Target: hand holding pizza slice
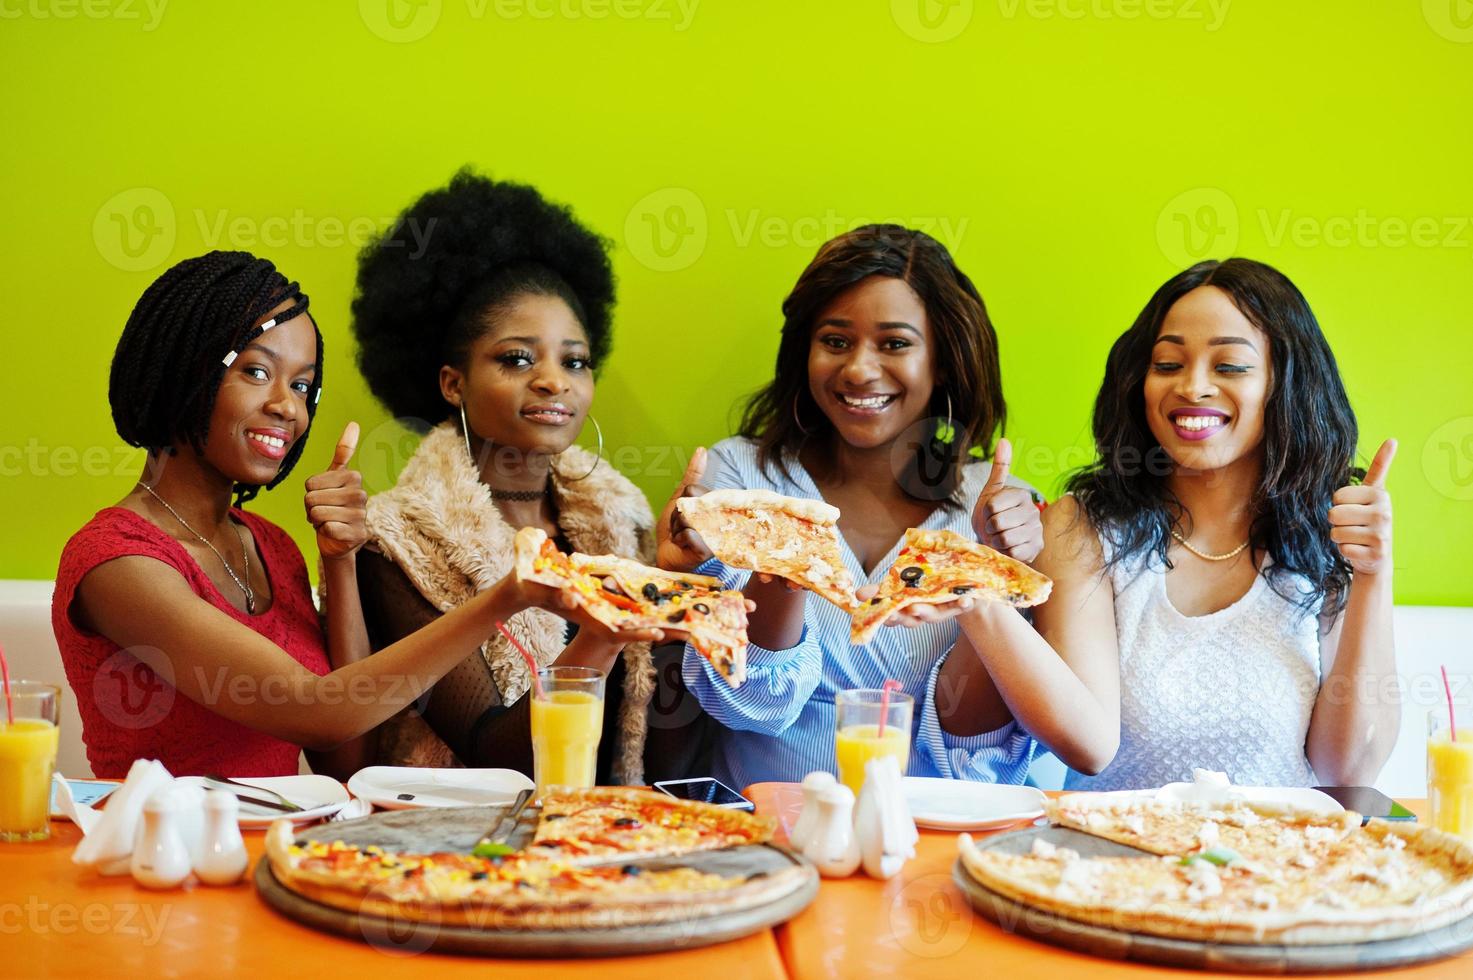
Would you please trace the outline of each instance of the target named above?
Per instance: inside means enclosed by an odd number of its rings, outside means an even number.
[[[613,555],[595,556],[562,553],[541,529],[525,527],[515,535],[516,579],[558,588],[599,623],[620,632],[648,629],[689,637],[691,643],[733,688],[745,681],[747,602],[740,591],[720,589],[720,582],[712,577],[670,572]]]
[[[1040,604],[1050,596],[1052,580],[1027,565],[952,531],[909,528],[906,533],[903,548],[882,582],[878,593],[853,613],[851,644],[865,645],[891,616],[915,604],[941,605],[969,598],[1004,602],[1018,608]]]
[[[766,490],[725,489],[679,499],[675,504],[682,517],[717,557],[729,566],[781,577],[811,590],[843,609],[852,610],[856,605],[853,580],[845,567],[837,525],[840,511],[823,501],[785,496]]]

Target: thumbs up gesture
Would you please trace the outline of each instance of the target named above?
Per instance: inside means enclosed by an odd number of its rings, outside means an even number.
[[[1017,560],[1031,563],[1043,549],[1043,530],[1040,512],[1027,489],[1007,484],[1011,461],[1011,443],[1005,438],[999,440],[995,449],[988,480],[978,498],[972,517],[973,528],[980,542]]]
[[[1342,487],[1333,494],[1329,518],[1332,539],[1356,574],[1372,575],[1391,569],[1392,531],[1392,515],[1390,495],[1385,488],[1386,477],[1397,450],[1397,441],[1389,438],[1380,446],[1361,484]]]
[[[689,572],[712,556],[699,534],[687,525],[676,506],[679,498],[703,495],[708,489],[701,484],[707,460],[707,449],[699,446],[692,455],[681,481],[662,510],[656,522],[657,548],[656,564],[664,570]]]
[[[367,494],[363,491],[361,473],[347,467],[359,439],[359,424],[349,421],[336,446],[328,469],[307,479],[304,501],[307,518],[316,530],[319,552],[324,560],[350,558],[367,541],[366,522]]]

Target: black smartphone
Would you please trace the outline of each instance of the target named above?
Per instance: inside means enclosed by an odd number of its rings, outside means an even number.
[[[655,789],[677,798],[708,803],[720,807],[750,811],[754,810],[754,803],[713,777],[700,777],[688,779],[659,781],[652,785]]]
[[[1315,788],[1341,803],[1345,808],[1362,814],[1363,823],[1371,818],[1406,821],[1413,821],[1417,819],[1414,813],[1373,787],[1365,786],[1320,786]]]

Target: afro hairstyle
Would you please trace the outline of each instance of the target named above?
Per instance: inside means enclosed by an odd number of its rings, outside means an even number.
[[[351,324],[358,346],[357,363],[374,396],[405,425],[422,432],[449,415],[438,383],[442,365],[463,367],[470,349],[498,311],[524,295],[555,295],[566,301],[588,334],[592,362],[596,367],[610,350],[614,280],[606,240],[579,223],[567,207],[547,201],[535,188],[519,183],[497,181],[462,168],[444,187],[427,192],[400,214],[391,228],[361,250]]]

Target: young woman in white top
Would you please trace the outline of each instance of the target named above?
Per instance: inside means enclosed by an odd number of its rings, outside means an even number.
[[[1084,677],[1121,732],[1115,760],[1096,776],[1070,773],[1069,789],[1139,788],[1191,777],[1193,766],[1225,771],[1236,783],[1266,785],[1371,783],[1397,738],[1399,708],[1374,696],[1395,670],[1392,630],[1391,506],[1383,483],[1397,445],[1388,439],[1364,473],[1354,467],[1358,429],[1333,356],[1306,299],[1284,275],[1257,261],[1200,262],[1163,285],[1112,348],[1093,415],[1098,461],[1071,479],[1067,495],[1044,515],[1045,548],[1036,566],[1055,580],[1053,595],[1034,618],[1039,632]]]

